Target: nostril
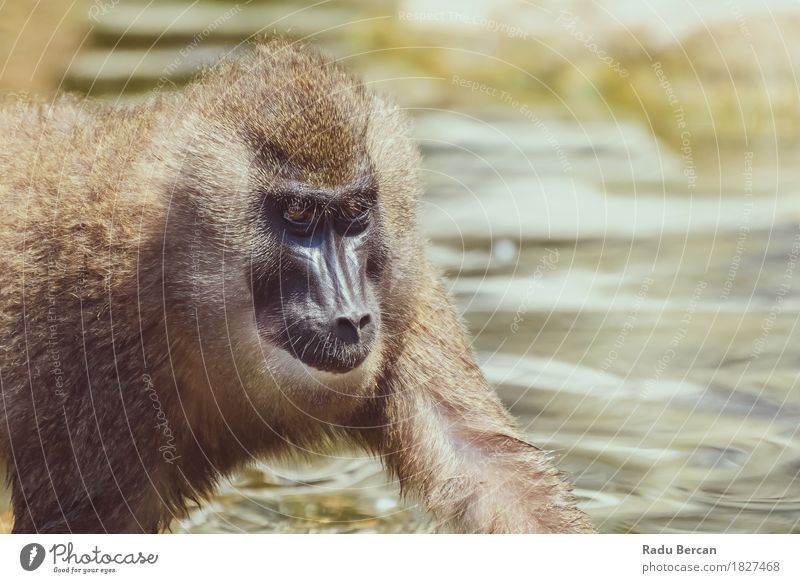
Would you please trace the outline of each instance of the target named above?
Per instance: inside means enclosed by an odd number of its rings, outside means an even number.
[[[371,324],[371,314],[357,314],[335,317],[335,323],[336,335],[342,340],[346,342],[353,343],[360,341],[362,331]]]
[[[335,319],[337,329],[350,330],[357,330],[358,328],[350,317],[344,316],[340,316]]]
[[[360,337],[359,330],[352,318],[345,316],[340,316],[335,319],[336,335],[340,340],[349,343],[355,343],[359,341]]]

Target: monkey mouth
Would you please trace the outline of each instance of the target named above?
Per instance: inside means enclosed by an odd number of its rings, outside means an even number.
[[[347,344],[339,343],[327,344],[322,343],[312,349],[306,347],[303,351],[290,346],[281,347],[294,358],[307,366],[319,371],[334,374],[346,374],[358,368],[364,362],[371,352],[371,343]]]
[[[310,362],[303,360],[300,361],[313,369],[323,372],[342,375],[349,373],[358,368],[362,364],[366,357],[364,357],[356,362],[340,365],[336,365],[329,363],[324,364],[320,363]]]

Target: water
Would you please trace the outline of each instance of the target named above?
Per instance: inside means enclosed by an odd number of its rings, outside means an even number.
[[[430,257],[442,270],[470,328],[481,366],[532,441],[554,452],[557,463],[574,483],[581,504],[603,532],[800,532],[799,344],[800,286],[796,272],[800,256],[800,195],[795,168],[767,147],[735,145],[723,151],[698,141],[689,160],[674,146],[652,136],[646,125],[621,115],[569,113],[551,103],[536,105],[529,114],[491,102],[477,107],[470,96],[458,95],[455,104],[435,109],[430,103],[455,93],[446,74],[421,70],[419,63],[399,60],[376,76],[386,79],[399,70],[419,80],[409,83],[383,82],[415,116],[416,137],[425,155],[426,195],[420,206],[422,224],[431,241]],[[438,525],[414,500],[401,500],[376,461],[351,451],[302,466],[263,462],[224,484],[211,501],[172,528],[177,532],[429,532]],[[137,91],[154,86],[179,47],[231,5],[222,1],[195,14],[206,15],[159,38],[156,23],[118,15],[94,30],[94,39],[65,81],[66,85],[136,100]],[[247,35],[247,19],[236,17],[209,35],[209,42],[171,69],[179,79],[213,56],[215,45]],[[330,45],[348,51],[362,37],[343,33],[324,36]],[[114,50],[125,17],[136,21],[122,50]],[[349,4],[326,7],[325,18],[340,22]],[[378,62],[364,61],[357,68],[374,79]]]

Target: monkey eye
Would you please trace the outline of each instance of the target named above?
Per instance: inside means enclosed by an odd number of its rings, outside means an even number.
[[[316,214],[316,208],[311,204],[307,204],[293,200],[283,211],[283,217],[285,221],[293,230],[302,234],[307,234],[315,224]]]
[[[365,230],[369,223],[371,212],[370,207],[360,202],[352,202],[341,206],[339,209],[338,218],[344,231],[348,234],[356,234]]]

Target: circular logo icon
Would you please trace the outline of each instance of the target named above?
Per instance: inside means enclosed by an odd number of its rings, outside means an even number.
[[[45,556],[45,550],[43,546],[37,543],[30,543],[23,547],[20,553],[20,563],[23,569],[27,571],[33,571],[40,567],[44,560]]]

